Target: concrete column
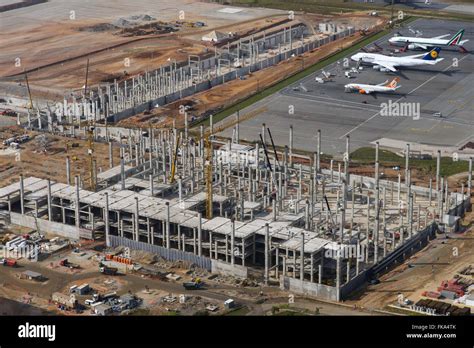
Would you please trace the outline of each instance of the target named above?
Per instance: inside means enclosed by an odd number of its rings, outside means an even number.
[[[405,163],[405,183],[408,187],[409,183],[409,163],[410,149],[410,145],[406,143]]]
[[[151,173],[149,176],[149,184],[150,196],[153,196],[154,186],[153,180],[153,176]]]
[[[109,145],[109,167],[112,168],[113,168],[114,165],[113,160],[113,144],[110,140]]]
[[[265,285],[268,285],[269,273],[269,252],[270,248],[269,243],[269,225],[267,222],[265,225],[265,245],[264,256],[265,264],[264,279]]]
[[[322,130],[318,129],[317,134],[317,155],[316,168],[317,172],[320,172],[320,166],[321,148],[321,131]]]
[[[304,280],[304,245],[305,241],[304,232],[301,233],[301,237],[300,256],[300,279],[302,283]]]
[[[231,231],[231,244],[230,248],[231,254],[231,265],[234,265],[235,261],[234,249],[235,245],[235,221],[233,218],[231,221],[232,228]]]
[[[289,130],[289,163],[292,168],[293,166],[293,127],[294,126],[290,125]]]
[[[165,202],[166,208],[166,247],[168,249],[170,249],[170,209],[169,202]]]
[[[134,239],[135,241],[139,241],[139,206],[138,197],[135,197],[135,232]]]
[[[120,160],[121,172],[121,189],[124,190],[125,190],[125,175],[124,160],[123,155]]]
[[[106,246],[109,247],[110,245],[110,237],[109,239],[110,231],[109,212],[109,196],[108,192],[105,192],[105,214],[104,218],[105,222],[105,232]]]
[[[70,159],[68,155],[66,158],[66,182],[69,186],[71,184],[70,169]]]
[[[75,198],[75,223],[76,227],[80,227],[80,204],[79,185],[79,177],[77,176],[75,176],[75,191],[76,189]]]
[[[48,220],[51,221],[52,221],[52,204],[51,187],[51,183],[50,179],[47,179],[47,196],[48,214]]]
[[[437,152],[437,158],[436,175],[436,191],[442,190],[442,188],[440,186],[440,166],[441,156],[441,152],[439,149]]]
[[[198,254],[200,256],[202,256],[202,214],[200,213],[199,212],[198,217]]]

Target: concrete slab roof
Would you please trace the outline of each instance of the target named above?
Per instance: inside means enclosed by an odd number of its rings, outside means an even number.
[[[26,194],[25,195],[25,199],[28,200],[38,200],[47,197],[48,193],[48,188],[46,187],[37,191]],[[51,194],[52,194],[59,191],[68,185],[60,183],[51,183]]]
[[[230,219],[225,219],[228,220],[224,223],[212,229],[212,232],[226,235],[230,235],[232,232],[232,223]],[[236,234],[238,228],[244,225],[245,224],[239,221],[235,221],[235,228]]]
[[[165,209],[161,210],[157,213],[150,217],[157,220],[166,221],[167,215],[167,210],[165,206]],[[171,217],[177,214],[180,214],[181,212],[180,210],[172,207],[170,207],[170,222],[172,222],[171,219]]]
[[[196,216],[195,216],[181,223],[182,226],[189,228],[198,228],[199,222],[199,218]],[[202,225],[208,222],[209,220],[205,218],[201,218],[201,223]]]
[[[102,181],[110,179],[121,174],[121,166],[119,165],[102,172],[97,174],[97,177],[98,181]],[[126,165],[124,167],[125,174],[126,173],[133,169],[133,167]]]
[[[214,217],[213,219],[209,220],[204,224],[202,226],[203,229],[210,231],[212,231],[218,227],[230,221],[231,220],[223,217]]]

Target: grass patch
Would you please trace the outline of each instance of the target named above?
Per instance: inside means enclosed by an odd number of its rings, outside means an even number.
[[[442,157],[440,163],[440,175],[444,177],[468,171],[468,161],[460,161],[454,162],[451,157]],[[375,163],[375,149],[370,147],[364,147],[358,149],[351,153],[351,161],[361,164],[371,164]],[[399,166],[403,169],[405,166],[405,158],[387,150],[379,150],[379,163],[383,166]],[[423,174],[435,176],[436,174],[436,158],[423,160],[410,158],[410,167],[420,170]]]

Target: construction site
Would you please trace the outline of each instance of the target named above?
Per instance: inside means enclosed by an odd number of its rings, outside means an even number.
[[[96,5],[97,17],[87,15],[79,0],[72,21],[69,6],[64,18],[45,18],[46,23],[28,22],[30,16],[66,9],[63,1],[56,0],[0,12],[2,26],[11,24],[17,35],[0,34],[11,49],[0,52],[0,140],[0,232],[3,260],[1,297],[35,306],[13,309],[30,314],[40,309],[68,315],[73,308],[77,314],[108,315],[142,310],[146,314],[180,313],[186,315],[207,312],[213,314],[276,314],[296,294],[301,306],[317,314],[373,315],[373,311],[359,308],[361,302],[380,301],[372,309],[385,311],[393,299],[362,299],[359,295],[442,237],[471,231],[472,157],[467,160],[468,169],[458,181],[443,175],[442,150],[436,152],[434,176],[422,175],[412,163],[417,154],[406,144],[402,169],[382,165],[380,143],[373,144],[374,156],[369,165],[360,165],[352,160],[351,136],[339,140],[345,151],[334,158],[323,153],[325,128],[314,130],[316,140],[308,139],[309,151],[296,148],[293,127],[278,130],[269,123],[254,131],[259,140],[242,142],[240,124],[269,110],[264,105],[223,120],[213,118],[219,112],[383,30],[389,18],[364,12],[320,15],[259,8],[241,8],[206,2],[162,1],[153,9],[139,0],[142,11],[132,11],[125,1]],[[287,143],[279,143],[271,134],[286,132]],[[464,284],[462,296],[471,292],[472,279]],[[18,22],[7,14],[12,11],[18,12]],[[4,302],[5,313],[15,305]],[[312,301],[322,301],[316,312]],[[339,306],[347,301],[353,308]],[[35,55],[27,54],[35,46]],[[463,310],[456,315],[470,314]]]

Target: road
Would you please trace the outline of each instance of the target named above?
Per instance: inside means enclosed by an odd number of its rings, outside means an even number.
[[[135,293],[142,291],[147,287],[151,289],[157,289],[175,294],[186,294],[194,296],[198,295],[221,302],[226,301],[230,296],[225,292],[232,291],[232,297],[238,304],[248,307],[251,315],[263,315],[275,305],[288,303],[288,299],[277,287],[259,288],[237,288],[229,285],[207,282],[205,288],[198,290],[185,290],[180,283],[163,281],[156,279],[143,278],[136,274],[117,275],[128,283],[120,289],[119,294],[130,292]],[[0,278],[3,284],[9,284],[24,289],[35,296],[48,299],[53,292],[61,291],[72,282],[91,278],[95,276],[104,276],[94,271],[88,271],[76,274],[63,273],[56,270],[44,267],[44,264],[36,263],[29,263],[25,266],[25,261],[20,261],[20,267],[15,268],[5,267],[0,267]],[[296,296],[294,307],[313,311],[318,307],[320,315],[369,315],[374,313],[366,311],[355,310],[347,306],[313,300]],[[32,282],[18,279],[16,274],[27,269],[40,273],[49,280],[43,283]],[[267,299],[263,304],[256,304],[257,300],[262,298]],[[245,295],[244,297],[235,296],[236,291]],[[263,297],[258,294],[263,290]]]

